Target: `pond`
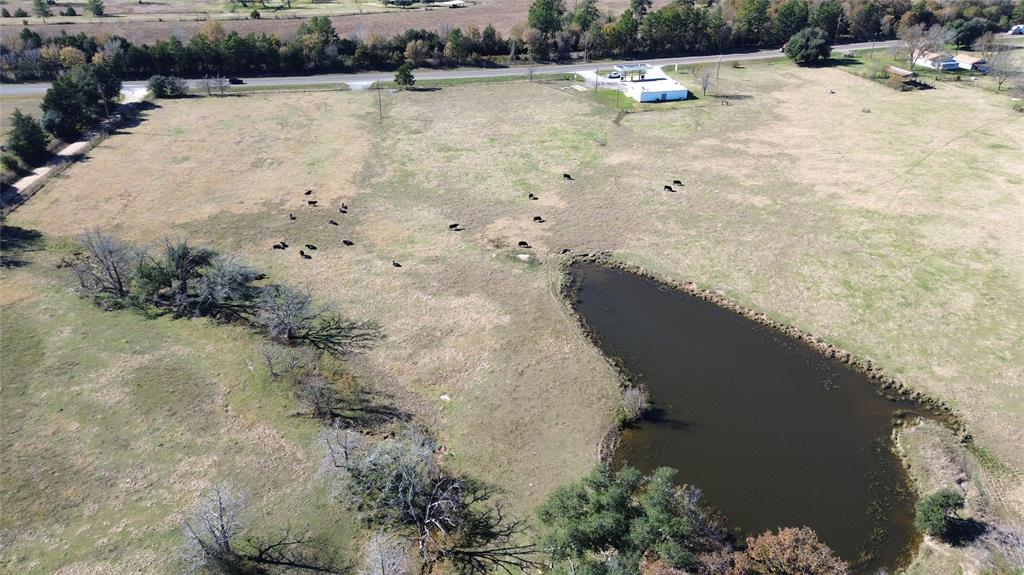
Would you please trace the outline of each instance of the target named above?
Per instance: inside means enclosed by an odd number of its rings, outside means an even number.
[[[859,573],[874,573],[879,566],[893,570],[904,565],[919,543],[912,527],[913,492],[905,470],[892,450],[893,417],[898,409],[917,411],[920,407],[908,401],[893,401],[878,395],[879,387],[862,374],[777,331],[691,295],[626,271],[580,261],[569,269],[575,296],[573,303],[599,348],[649,391],[654,408],[644,420],[626,430],[615,455],[616,465],[630,464],[647,472],[661,465],[679,469],[679,480],[703,489],[706,503],[726,513],[732,524],[750,535],[785,526],[809,526]]]

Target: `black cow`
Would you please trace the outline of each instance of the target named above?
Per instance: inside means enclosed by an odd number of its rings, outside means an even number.
[[[402,267],[402,265],[396,261],[392,260],[392,263],[393,267],[400,268]]]
[[[281,241],[280,244],[282,247],[283,248],[287,248],[289,247],[287,243],[283,241]]]
[[[316,206],[318,203],[318,201],[314,200],[310,200],[306,203],[310,206]]]
[[[567,173],[563,173],[563,179],[568,180],[573,180],[572,176],[571,175]]]
[[[308,249],[312,250],[316,250],[317,248],[315,245],[311,244],[307,244],[304,246]]]
[[[533,219],[534,222],[540,223],[544,223],[545,221],[543,217],[539,216],[534,216]]]
[[[354,245],[354,242],[350,241],[352,240],[345,239],[341,242],[346,246],[350,246]]]
[[[530,248],[530,245],[525,241],[519,241],[518,243],[518,247],[521,248]]]
[[[310,189],[304,193],[304,195],[308,196],[312,194],[314,192]]]
[[[666,185],[663,187],[664,191],[674,192],[675,191],[672,186],[668,185]]]
[[[449,224],[448,228],[451,230],[458,230],[459,227],[459,223],[452,223],[454,224]]]
[[[347,212],[348,208],[347,204],[343,203],[342,204],[340,209]]]
[[[337,226],[338,225],[340,225],[335,220],[331,219],[330,221],[329,219],[329,224]]]
[[[527,197],[531,200],[535,200],[540,199],[533,193],[529,193]]]
[[[285,248],[279,244],[274,244],[272,247],[273,249],[284,250]]]
[[[293,221],[297,219],[294,215],[290,213],[289,215],[289,219]]]
[[[673,185],[677,185],[681,186],[683,185],[681,181],[677,179],[673,181]]]

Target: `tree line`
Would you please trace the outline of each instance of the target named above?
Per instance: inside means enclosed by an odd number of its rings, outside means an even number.
[[[226,32],[218,21],[210,21],[186,42],[174,36],[148,44],[136,44],[116,35],[63,34],[44,38],[29,28],[0,45],[0,74],[5,82],[50,79],[82,63],[106,64],[118,77],[140,79],[156,75],[187,77],[272,74],[286,75],[378,69],[391,71],[408,62],[415,66],[483,65],[528,59],[535,62],[611,56],[663,56],[782,46],[794,33],[809,27],[822,29],[827,41],[894,37],[900,27],[937,24],[964,37],[1007,28],[1011,24],[1024,22],[1024,4],[1011,0],[971,0],[949,3],[925,0],[678,0],[654,11],[650,0],[633,0],[620,15],[601,11],[596,0],[581,0],[569,11],[562,0],[534,0],[526,20],[503,35],[492,26],[452,28],[444,32],[411,29],[391,37],[340,37],[328,17],[313,17],[302,24],[293,37],[285,38],[263,33]]]

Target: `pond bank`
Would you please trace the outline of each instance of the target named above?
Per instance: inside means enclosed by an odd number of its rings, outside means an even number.
[[[807,333],[779,323],[691,283],[674,284],[600,256],[582,256],[567,264],[563,292],[581,326],[623,377],[624,385],[642,383],[651,393],[655,410],[637,425],[610,432],[599,450],[602,457],[648,470],[661,464],[679,468],[681,480],[704,489],[711,504],[721,508],[736,524],[754,533],[781,525],[809,524],[859,569],[904,566],[918,543],[911,525],[913,488],[892,446],[893,426],[908,418],[937,416],[947,425],[961,431],[963,427],[946,406],[922,397],[872,364]],[[616,451],[614,439],[625,439]]]

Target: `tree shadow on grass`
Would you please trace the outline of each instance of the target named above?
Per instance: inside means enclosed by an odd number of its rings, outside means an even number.
[[[965,519],[955,518],[951,518],[949,522],[948,530],[944,538],[946,542],[955,547],[964,547],[971,544],[988,532],[989,526],[985,523],[969,518]]]
[[[0,268],[16,268],[23,267],[29,264],[28,260],[22,257],[26,252],[39,250],[42,238],[42,233],[38,231],[3,224],[0,228]]]

